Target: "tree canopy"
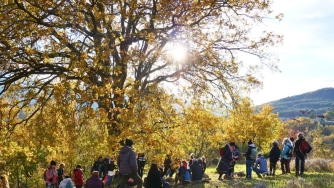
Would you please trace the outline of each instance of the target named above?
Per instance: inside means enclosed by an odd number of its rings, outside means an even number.
[[[137,100],[151,93],[152,101],[160,101],[156,92],[166,83],[172,88],[181,84],[179,96],[210,97],[217,105],[226,104],[240,93],[240,89],[248,89],[260,86],[261,83],[256,76],[257,70],[263,65],[275,69],[275,64],[268,49],[280,41],[282,37],[260,27],[254,30],[272,12],[270,0],[116,0],[54,0],[50,1],[38,0],[4,0],[0,6],[0,76],[1,96],[10,102],[9,120],[8,131],[13,130],[19,123],[26,123],[35,116],[43,114],[43,106],[53,98],[65,106],[74,101],[79,105],[103,110],[107,117],[103,124],[112,135],[120,135],[123,131],[122,126],[129,126],[129,121],[122,118],[121,112],[135,111],[139,104]],[[259,58],[259,63],[248,62],[244,63],[237,58],[242,53],[252,55]],[[186,51],[186,58],[177,60],[172,58],[171,52],[179,47]],[[274,18],[280,19],[280,15]]]

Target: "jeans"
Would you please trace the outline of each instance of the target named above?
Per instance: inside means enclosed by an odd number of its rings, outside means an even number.
[[[112,182],[114,176],[108,176],[107,183],[106,181],[106,186],[110,186]]]
[[[142,188],[143,182],[143,181],[139,175],[137,174],[139,173],[134,173],[132,174],[122,174],[121,182],[120,184],[120,188],[124,188],[126,183],[130,177],[131,178],[135,181],[135,182],[137,186],[137,188]]]
[[[305,169],[304,164],[305,166],[305,156],[302,156],[296,155],[295,164],[296,173],[299,173],[299,163],[301,163],[300,165],[301,169],[300,167],[300,173],[303,174]]]
[[[252,167],[254,163],[254,160],[246,160],[246,178],[252,178]]]
[[[260,174],[264,173],[265,171],[258,169],[260,168],[255,167],[251,168],[255,171],[253,172],[256,172],[257,175],[260,176]]]

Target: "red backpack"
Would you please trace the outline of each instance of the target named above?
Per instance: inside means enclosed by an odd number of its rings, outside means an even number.
[[[299,145],[299,151],[303,153],[309,153],[311,150],[311,148],[309,144],[306,140],[302,139]]]

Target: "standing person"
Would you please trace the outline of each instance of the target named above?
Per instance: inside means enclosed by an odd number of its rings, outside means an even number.
[[[229,170],[231,163],[233,160],[233,152],[235,148],[235,144],[234,142],[230,142],[228,145],[227,143],[223,149],[223,152],[218,164],[217,170],[219,174],[218,180],[223,180],[222,177],[223,174],[227,175],[226,176],[226,178],[230,178],[229,174]]]
[[[74,188],[74,184],[71,179],[70,176],[65,176],[65,177],[59,184],[59,188],[70,188],[68,187],[73,188]]]
[[[85,188],[102,188],[104,187],[103,182],[99,177],[99,172],[97,171],[93,171],[93,172],[91,176],[91,177],[86,180]]]
[[[115,174],[114,170],[117,169],[116,165],[114,164],[114,160],[112,159],[108,162],[110,163],[106,165],[107,169],[107,176],[106,174],[107,178],[106,176],[107,179],[105,183],[105,188],[109,188],[110,187],[113,180]]]
[[[203,155],[202,158],[203,170],[203,174],[204,176],[207,166],[206,159]]]
[[[296,176],[301,175],[303,175],[305,170],[305,160],[307,153],[311,152],[312,148],[309,144],[305,139],[303,133],[299,133],[298,136],[298,140],[295,142],[294,153],[296,157],[295,162]]]
[[[138,173],[141,178],[143,177],[143,174],[146,161],[145,154],[143,153],[138,153],[138,157],[137,160],[139,171]]]
[[[254,165],[253,169],[256,173],[259,178],[262,178],[261,174],[267,172],[268,172],[267,163],[266,159],[261,155],[263,154],[258,154],[258,156],[255,166]],[[257,167],[259,166],[260,168]]]
[[[229,169],[229,175],[231,176],[232,173],[234,173],[234,168],[236,163],[239,158],[239,151],[237,146],[235,144],[235,146],[232,157],[233,161],[232,159],[231,165]]]
[[[105,163],[103,157],[101,156],[99,156],[98,160],[94,162],[94,163],[91,169],[91,173],[94,171],[98,171],[99,173],[99,178],[102,179],[104,170],[105,169],[104,166]]]
[[[164,172],[163,170],[164,175],[167,175],[167,171],[171,168],[172,162],[172,160],[171,155],[167,154],[165,159],[164,162]]]
[[[275,176],[276,166],[278,160],[279,160],[281,153],[281,151],[278,146],[278,142],[276,141],[275,140],[272,144],[273,146],[270,151],[269,157],[270,165],[270,171],[269,175]]]
[[[0,184],[0,188],[10,188],[7,176],[5,175],[1,175],[0,178],[1,179]]]
[[[288,165],[289,167],[287,172],[285,173],[291,173],[290,168],[290,164],[293,156],[292,155],[288,161]],[[294,147],[294,137],[290,137],[290,142],[293,149]]]
[[[143,182],[141,178],[138,174],[138,169],[135,152],[132,149],[133,141],[129,139],[126,139],[125,144],[120,150],[118,161],[119,171],[122,175],[120,186],[120,188],[124,188],[125,185],[127,181],[131,178],[136,182],[137,186],[137,188],[142,188],[142,186]]]
[[[73,171],[73,180],[76,188],[82,188],[84,184],[84,174],[81,168],[81,165],[77,165],[75,169]]]
[[[194,152],[193,154],[192,152],[189,156],[189,163],[188,161],[189,166],[191,166],[194,158],[195,156]]]
[[[52,160],[50,163],[50,165],[46,171],[45,174],[46,178],[46,182],[47,188],[56,188],[58,184],[58,173],[56,169],[56,162]]]
[[[251,141],[253,140],[249,140],[248,144],[248,148],[246,153],[243,155],[246,156],[246,178],[247,178],[251,179],[252,177],[252,168],[256,159],[257,154],[257,150],[253,142]]]
[[[161,174],[161,173],[157,165],[158,164],[152,164],[149,170],[146,181],[146,188],[162,188],[163,186],[163,182],[162,182],[160,174]]]
[[[64,175],[64,171],[65,165],[66,164],[62,163],[58,166],[60,167],[57,169],[58,175],[58,185],[60,185],[60,183],[63,179]]]
[[[281,164],[282,174],[286,174],[289,170],[290,171],[289,161],[291,157],[291,156],[288,155],[290,150],[292,151],[293,147],[292,146],[289,138],[284,138],[282,143],[283,147],[283,149],[281,155]]]

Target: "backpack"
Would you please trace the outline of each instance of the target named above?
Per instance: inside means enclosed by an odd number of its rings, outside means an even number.
[[[307,141],[303,139],[302,139],[299,145],[299,151],[302,153],[308,153],[312,150],[311,149]]]
[[[46,173],[48,169],[46,170],[45,170],[43,175],[44,181],[47,181],[47,178]],[[49,181],[52,181],[54,179],[50,178]],[[50,173],[51,175],[51,172]]]
[[[287,154],[286,152],[287,157],[292,157],[293,155],[292,146],[288,146],[289,150],[288,148]]]
[[[71,181],[67,183],[65,187],[66,188],[73,188],[73,185]]]
[[[184,174],[184,181],[190,181],[190,174],[188,170],[186,170]]]
[[[256,148],[252,148],[251,151],[250,158],[254,160],[256,159],[257,153],[257,149]]]
[[[222,156],[224,155],[224,148],[220,148],[219,152],[221,157]]]

